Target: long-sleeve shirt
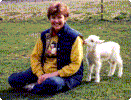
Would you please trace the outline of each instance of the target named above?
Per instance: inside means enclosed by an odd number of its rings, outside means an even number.
[[[41,57],[43,50],[43,44],[41,38],[39,38],[37,42],[31,55],[31,66],[33,73],[37,75],[39,78],[39,76],[44,74],[45,73],[51,73],[57,71],[58,71],[58,72],[61,78],[62,77],[67,77],[72,75],[76,73],[80,67],[83,57],[83,40],[78,36],[75,41],[73,45],[72,46],[71,54],[70,59],[71,57],[71,62],[70,64],[63,67],[62,69],[58,70],[57,69],[57,58],[55,57],[51,58],[52,55],[57,56],[57,52],[56,49],[57,51],[56,47],[57,49],[58,36],[56,35],[57,36],[53,36],[50,41],[50,45],[46,53],[46,55],[48,55],[45,60],[44,62],[44,66],[42,66],[41,61]],[[51,57],[48,57],[49,56]]]

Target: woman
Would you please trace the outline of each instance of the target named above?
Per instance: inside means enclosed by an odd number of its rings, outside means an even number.
[[[31,55],[31,68],[23,72],[15,73],[10,76],[8,80],[9,80],[9,84],[14,88],[21,88],[27,86],[28,88],[29,86],[32,93],[54,93],[65,88],[67,89],[71,89],[81,83],[83,75],[83,65],[82,61],[83,57],[83,44],[82,35],[78,32],[71,28],[70,28],[66,22],[69,15],[69,10],[68,8],[65,4],[58,2],[50,5],[48,9],[47,15],[49,20],[51,24],[51,28],[46,30],[41,33],[41,38],[39,38],[37,42]]]

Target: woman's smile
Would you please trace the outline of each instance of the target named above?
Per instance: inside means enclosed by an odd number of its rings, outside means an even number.
[[[65,19],[64,15],[60,14],[54,16],[50,16],[50,20],[52,28],[57,32],[61,30],[61,29],[64,25],[66,21],[66,17]]]

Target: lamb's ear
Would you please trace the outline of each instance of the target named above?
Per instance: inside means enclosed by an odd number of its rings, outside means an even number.
[[[96,42],[98,43],[102,43],[106,40],[100,40],[98,41]]]

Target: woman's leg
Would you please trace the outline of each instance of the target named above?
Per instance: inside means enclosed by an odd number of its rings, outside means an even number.
[[[32,93],[36,93],[34,94],[40,93],[44,93],[42,94],[47,93],[55,93],[60,90],[65,86],[65,82],[63,78],[59,77],[49,77],[51,78],[47,78],[45,81],[40,84],[36,84],[32,90]]]
[[[31,68],[30,68],[27,70],[22,72],[14,73],[10,76],[9,75],[8,81],[11,86],[11,87],[16,88],[21,88],[27,84],[33,83],[37,81],[37,79],[38,79],[36,75],[33,74]]]

